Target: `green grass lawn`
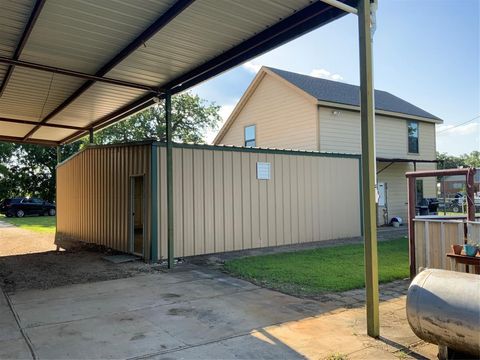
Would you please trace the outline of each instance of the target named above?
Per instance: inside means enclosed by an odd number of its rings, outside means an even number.
[[[285,253],[240,258],[226,262],[225,269],[232,274],[266,287],[286,292],[291,294],[308,296],[331,291],[335,292],[364,287],[364,256],[362,244],[355,244]],[[378,243],[379,273],[379,282],[388,282],[409,277],[408,240],[403,238]]]
[[[28,216],[21,218],[16,218],[14,217],[10,218],[0,215],[0,220],[6,222],[7,222],[20,228],[37,232],[48,233],[55,233],[56,225],[56,216]]]

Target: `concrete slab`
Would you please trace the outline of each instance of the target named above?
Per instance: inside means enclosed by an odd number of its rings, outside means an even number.
[[[374,340],[365,335],[365,308],[346,309],[334,301],[323,302],[298,298],[258,287],[247,282],[227,276],[222,273],[198,267],[189,267],[171,273],[161,273],[109,281],[70,286],[41,291],[37,290],[19,292],[11,297],[22,327],[30,340],[37,357],[50,359],[69,358],[81,359],[116,358],[194,359],[280,359],[313,358],[320,359],[340,353],[352,358],[392,358],[402,349],[410,350],[414,346],[421,347],[422,354],[427,354],[432,348],[420,342],[410,330],[406,321],[404,297],[381,303],[382,340]],[[5,330],[0,341],[12,342],[12,350],[1,350],[0,357],[23,357],[27,355],[19,337],[7,335]],[[13,328],[15,324],[6,318],[0,321],[0,327]]]
[[[304,359],[306,358],[284,344],[259,332],[254,332],[250,334],[231,338],[185,349],[158,355],[151,358],[157,360],[172,360],[183,359],[187,360],[210,359],[220,359],[224,360],[243,359],[248,360],[252,359],[271,360],[279,360],[283,359],[287,360]]]
[[[31,327],[48,324],[65,322],[98,316],[142,309],[147,309],[179,302],[216,297],[254,289],[257,287],[243,280],[233,279],[226,281],[224,277],[200,279],[194,281],[180,281],[173,283],[162,282],[161,278],[169,278],[165,273],[164,276],[154,276],[142,277],[137,283],[136,278],[129,278],[115,281],[117,286],[108,291],[101,287],[101,282],[97,285],[102,291],[98,294],[93,294],[90,290],[88,295],[81,295],[77,289],[78,285],[72,286],[72,293],[61,297],[49,296],[49,291],[44,292],[42,297],[38,299],[32,296],[28,302],[24,297],[22,302],[17,304],[15,295],[13,299],[21,321],[24,326]]]
[[[31,358],[31,354],[25,339],[24,339],[13,314],[3,293],[0,288],[0,359],[27,359]]]

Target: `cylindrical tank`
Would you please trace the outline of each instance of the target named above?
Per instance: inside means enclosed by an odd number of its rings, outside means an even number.
[[[435,269],[426,269],[417,275],[413,280],[408,290],[406,308],[408,321],[414,333],[421,339],[431,343],[447,347],[460,352],[480,356],[480,275],[471,274]]]

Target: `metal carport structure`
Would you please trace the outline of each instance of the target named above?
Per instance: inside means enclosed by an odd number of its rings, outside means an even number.
[[[1,0],[0,71],[0,141],[57,146],[71,142],[139,111],[163,98],[167,111],[167,167],[168,225],[169,239],[173,239],[172,188],[172,144],[170,122],[171,95],[181,92],[267,51],[343,16],[350,12],[359,14],[362,141],[363,204],[366,274],[368,335],[379,336],[377,258],[376,239],[374,116],[371,31],[373,16],[371,0],[261,0],[232,1],[204,0],[114,1],[64,0]],[[173,246],[169,246],[169,265],[173,265]]]

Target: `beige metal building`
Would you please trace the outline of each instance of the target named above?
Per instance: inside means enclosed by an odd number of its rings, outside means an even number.
[[[244,94],[214,141],[215,144],[268,147],[361,154],[359,91],[357,86],[271,68],[262,67]],[[378,210],[378,224],[384,224],[384,213],[389,220],[395,215],[407,219],[407,190],[404,174],[415,169],[434,169],[436,158],[435,125],[443,122],[439,118],[389,93],[375,90],[376,112],[376,141],[377,171],[380,196]],[[436,197],[435,178],[418,180],[418,196]]]
[[[177,257],[360,236],[361,232],[359,166],[359,155],[199,145],[175,144],[173,154],[174,200],[174,255]],[[102,245],[125,252],[133,253],[152,260],[165,259],[167,254],[166,148],[165,144],[151,142],[108,146],[90,146],[59,165],[57,171],[57,239],[73,239]]]

